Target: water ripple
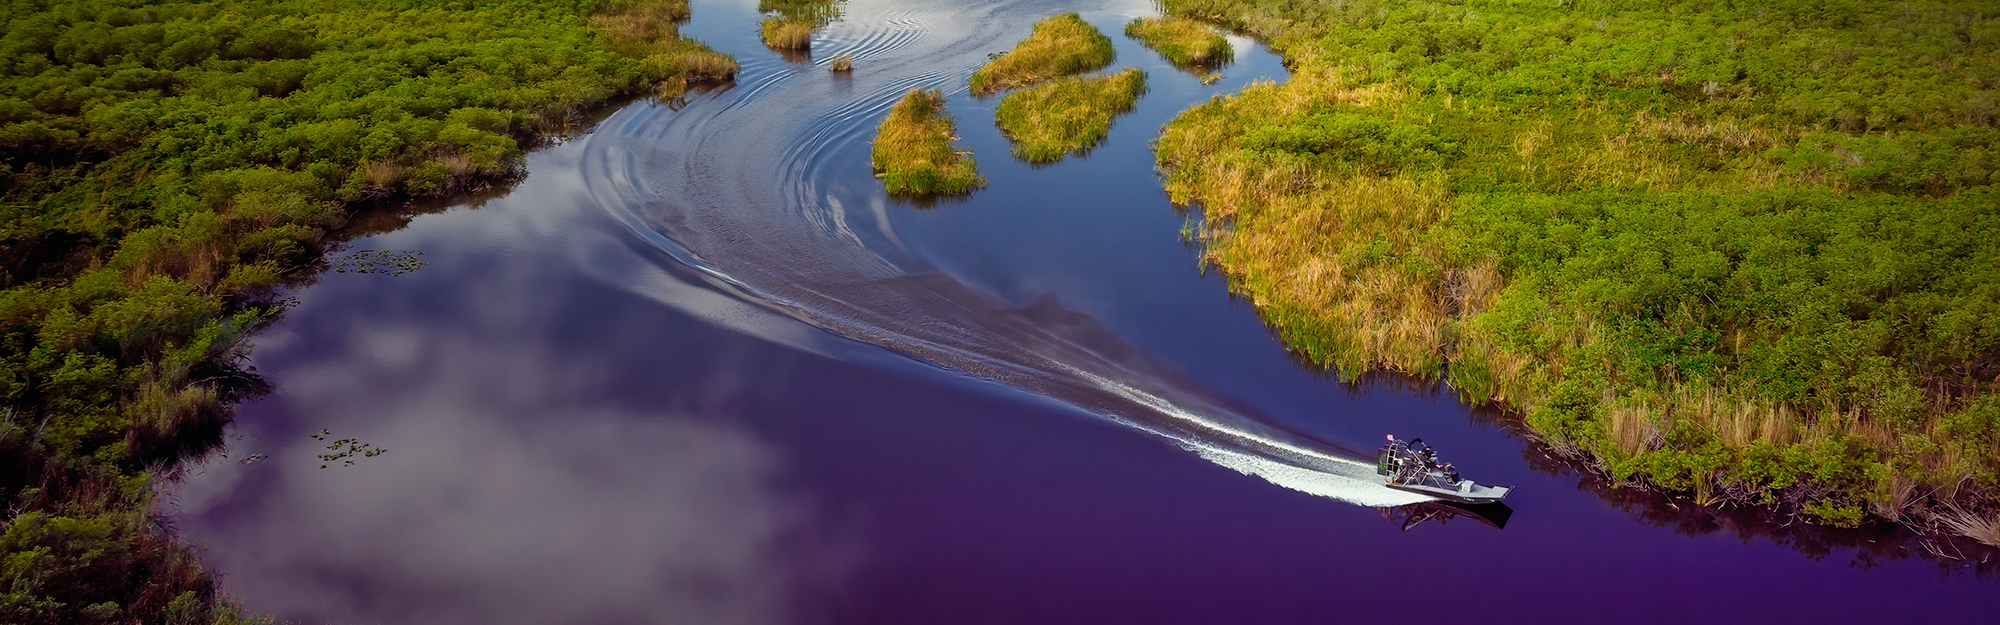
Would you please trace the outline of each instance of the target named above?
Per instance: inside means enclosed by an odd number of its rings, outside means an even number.
[[[867,175],[868,143],[880,118],[910,88],[938,88],[955,97],[965,93],[965,77],[993,51],[1024,35],[1031,17],[1056,12],[1035,0],[971,7],[942,2],[888,9],[864,0],[814,42],[821,55],[852,54],[858,71],[843,77],[815,66],[787,64],[767,54],[748,62],[734,90],[698,96],[694,105],[633,107],[591,137],[584,155],[588,194],[645,245],[698,272],[710,287],[791,318],[940,367],[1049,397],[1171,440],[1213,462],[1299,490],[1369,505],[1397,505],[1425,498],[1381,487],[1356,451],[1297,431],[1223,396],[1139,351],[1092,318],[1047,295],[1025,306],[1008,305],[983,290],[954,279],[905,245],[892,226],[880,185]]]

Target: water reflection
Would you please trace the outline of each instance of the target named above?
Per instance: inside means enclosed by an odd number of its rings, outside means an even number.
[[[281,609],[280,618],[320,622],[499,623],[786,623],[796,590],[813,582],[814,551],[790,544],[809,508],[774,484],[785,467],[781,456],[752,432],[725,423],[607,407],[581,407],[566,376],[609,376],[591,365],[524,345],[499,349],[464,335],[406,332],[384,327],[352,333],[344,349],[329,351],[310,376],[289,377],[275,404],[364,417],[342,425],[396,452],[326,469],[311,455],[322,443],[286,426],[252,434],[236,447],[268,455],[271,460],[252,464],[217,461],[178,492],[178,505],[229,528],[228,539],[205,545],[204,561],[225,573],[229,592]],[[377,379],[385,370],[404,377],[398,384]]]
[[[1396,523],[1405,531],[1429,522],[1442,526],[1454,519],[1465,518],[1498,529],[1504,529],[1514,510],[1504,503],[1469,504],[1441,501],[1434,501],[1397,507],[1378,508],[1384,518]]]
[[[1144,149],[1152,130],[1183,103],[1231,89],[1162,70],[1156,92],[1092,156],[1040,171],[993,157],[994,187],[946,210],[916,211],[881,198],[863,154],[875,116],[909,86],[960,83],[967,68],[923,55],[969,32],[996,46],[1018,39],[1031,19],[1065,4],[985,5],[919,13],[898,4],[829,31],[824,48],[870,62],[850,78],[786,64],[756,42],[752,6],[702,38],[745,59],[743,82],[676,102],[642,102],[609,118],[595,135],[532,155],[533,177],[485,208],[435,213],[356,247],[425,251],[425,268],[402,276],[329,274],[259,346],[258,361],[282,392],[246,408],[231,454],[266,454],[264,462],[210,464],[180,489],[181,526],[250,609],[304,622],[700,622],[704,623],[1339,622],[1406,617],[1411,602],[1468,613],[1534,613],[1552,622],[1713,621],[1712,598],[1739,620],[1894,620],[1911,592],[1957,606],[1987,606],[1989,588],[1939,585],[1929,570],[1889,566],[1866,575],[1805,561],[1770,545],[1694,540],[1639,524],[1560,477],[1533,473],[1515,458],[1522,446],[1439,393],[1392,392],[1366,380],[1345,389],[1296,370],[1248,307],[1230,305],[1220,282],[1198,277]],[[1118,394],[1123,380],[1176,404],[1260,418],[1220,424],[1254,437],[1304,441],[1314,450],[1416,430],[1495,479],[1520,484],[1523,516],[1498,533],[1461,522],[1407,535],[1384,527],[1373,511],[1300,494],[1328,475],[1254,439],[1184,452],[1182,437],[1214,443],[1214,432],[1165,412],[1120,425],[1085,417],[1073,407],[1147,405],[1146,393]],[[724,255],[745,272],[852,278],[789,281],[785,300],[818,302],[847,329],[900,319],[897,336],[827,334],[705,269]],[[395,451],[320,471],[321,428]],[[1381,564],[1407,571],[1413,561],[1443,584],[1489,593],[1420,593],[1381,584]],[[996,157],[1007,143],[987,124],[962,123],[968,144]],[[726,9],[701,4],[691,32]],[[858,248],[878,257],[852,259],[825,250]],[[779,105],[836,107],[810,116]],[[1120,37],[1124,61],[1146,58]],[[1084,370],[1051,377],[1050,361]],[[1356,479],[1380,485],[1368,465]]]
[[[2000,579],[2000,550],[1961,536],[1945,533],[1915,531],[1901,524],[1872,519],[1857,528],[1843,528],[1816,523],[1795,505],[1783,504],[1744,506],[1730,504],[1700,505],[1675,496],[1634,485],[1621,485],[1588,465],[1562,455],[1532,437],[1518,420],[1488,410],[1480,411],[1489,417],[1504,420],[1524,443],[1523,457],[1531,468],[1545,475],[1577,478],[1578,488],[1592,493],[1612,508],[1625,512],[1643,524],[1669,529],[1686,536],[1732,535],[1746,542],[1761,538],[1817,561],[1839,553],[1852,553],[1853,565],[1867,570],[1888,562],[1909,559],[1926,560],[1948,575],[1969,573],[1981,579]]]

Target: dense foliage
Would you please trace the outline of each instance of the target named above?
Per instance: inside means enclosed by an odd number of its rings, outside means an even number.
[[[939,194],[963,194],[985,185],[985,178],[978,173],[976,161],[968,151],[959,151],[951,143],[955,138],[955,120],[944,108],[944,95],[938,90],[913,89],[894,105],[880,125],[871,147],[873,168],[890,194],[919,196]]]
[[[1064,77],[1013,92],[1004,97],[996,109],[996,122],[1008,138],[1014,142],[1013,153],[1020,158],[1036,163],[1053,163],[1070,153],[1084,153],[1104,139],[1115,116],[1130,111],[1147,88],[1145,71],[1134,68],[1128,68],[1115,74],[1086,77]]]
[[[732,75],[735,63],[676,33],[671,16],[686,17],[685,1],[463,0],[442,4],[405,0],[18,0],[0,10],[0,236],[0,499],[7,510],[0,623],[210,622],[236,619],[183,549],[161,536],[150,515],[149,475],[218,445],[230,402],[260,384],[237,366],[246,332],[275,313],[272,288],[311,276],[324,237],[357,201],[453,194],[516,176],[520,152],[546,134],[568,130],[609,99],[659,85],[674,91],[690,80]]]
[[[1110,39],[1075,13],[1065,13],[1042,19],[1034,24],[1029,36],[1016,44],[1014,48],[997,56],[975,71],[969,78],[970,90],[982,97],[1002,91],[1064,76],[1094,71],[1109,65],[1114,60],[1115,52]]]
[[[1173,196],[1204,204],[1210,253],[1301,353],[1353,375],[1375,367],[1446,378],[1471,399],[1509,404],[1559,449],[1589,459],[1615,478],[1691,493],[1700,501],[1790,502],[1830,523],[1858,523],[1865,511],[1922,524],[1947,500],[1992,508],[2000,453],[2000,245],[2000,193],[1993,186],[2000,159],[2000,15],[1980,1],[1789,1],[1743,4],[1657,0],[1522,2],[1166,0],[1168,11],[1250,30],[1271,39],[1296,71],[1285,85],[1265,83],[1193,108],[1170,125],[1157,150]]]
[[[1136,18],[1126,25],[1124,32],[1127,36],[1137,39],[1160,54],[1176,67],[1203,75],[1233,60],[1233,48],[1227,39],[1209,25],[1197,20],[1175,16]]]

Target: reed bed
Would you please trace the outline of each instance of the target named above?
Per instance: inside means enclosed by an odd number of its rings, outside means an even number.
[[[644,56],[631,53],[629,46],[677,36],[679,23],[692,17],[688,0],[621,0],[606,4],[600,11],[589,18],[592,27],[605,35],[614,49],[630,56]]]
[[[761,39],[767,47],[781,51],[796,51],[809,49],[812,38],[816,31],[840,17],[842,0],[760,0],[759,11],[769,15],[759,25]]]
[[[1233,61],[1233,48],[1228,40],[1210,26],[1197,20],[1174,16],[1136,18],[1125,26],[1124,33],[1159,53],[1177,67],[1200,74],[1206,74]]]
[[[1114,117],[1133,110],[1137,99],[1147,91],[1147,76],[1143,70],[1128,68],[1115,74],[1095,77],[1064,77],[1011,93],[1002,99],[996,111],[996,122],[1013,143],[1013,154],[1034,163],[1054,163],[1070,153],[1082,154],[1102,141],[1108,132]]]
[[[777,17],[770,17],[761,21],[759,25],[761,38],[766,46],[776,49],[798,50],[810,48],[811,38],[820,25],[817,21],[800,21]]]
[[[972,91],[979,97],[1064,76],[1094,71],[1110,65],[1115,55],[1110,39],[1075,13],[1064,13],[1035,22],[1030,35],[1009,51],[993,59],[973,73],[969,80]]]
[[[914,196],[963,194],[985,185],[985,178],[978,173],[976,163],[970,152],[955,149],[951,143],[955,138],[955,120],[943,110],[944,98],[941,91],[918,89],[911,91],[895,105],[879,127],[872,149],[872,163],[877,177],[882,179],[889,194]]]
[[[834,57],[829,63],[829,70],[835,72],[848,72],[852,71],[852,64],[853,60],[851,55],[843,53]]]
[[[692,84],[730,80],[739,70],[739,65],[732,56],[716,51],[697,39],[679,34],[677,24],[691,16],[687,0],[629,0],[610,5],[590,18],[592,26],[606,38],[607,47],[626,56],[639,59],[642,73],[654,83],[657,94],[662,97],[678,97]]]
[[[2000,548],[2000,516],[1983,516],[1952,506],[1947,511],[1939,515],[1940,522],[1954,532],[1992,547]]]

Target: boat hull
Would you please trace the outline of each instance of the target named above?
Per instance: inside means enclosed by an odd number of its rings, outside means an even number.
[[[1399,484],[1391,481],[1384,484],[1389,488],[1426,495],[1449,501],[1472,504],[1500,502],[1511,490],[1512,486],[1491,486],[1468,483],[1470,487],[1459,489],[1451,489],[1419,484]]]

